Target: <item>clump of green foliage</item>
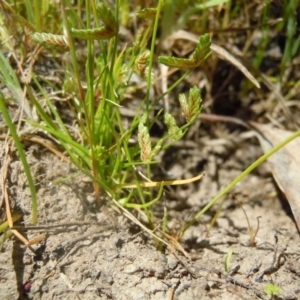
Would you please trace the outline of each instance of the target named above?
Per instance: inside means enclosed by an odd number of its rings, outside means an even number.
[[[183,93],[178,98],[187,124],[178,127],[175,119],[168,111],[163,115],[168,132],[154,144],[149,133],[155,121],[163,111],[153,116],[154,108],[164,95],[152,100],[149,96],[154,82],[153,67],[155,56],[155,42],[164,1],[159,1],[157,7],[138,11],[137,16],[149,20],[132,45],[120,49],[120,20],[122,20],[122,4],[117,0],[114,7],[107,4],[90,1],[85,1],[85,7],[73,7],[66,1],[61,1],[61,7],[63,26],[59,34],[46,31],[38,14],[25,21],[31,25],[31,39],[41,47],[49,48],[51,52],[62,51],[69,53],[70,61],[65,65],[66,74],[63,90],[68,97],[70,106],[79,127],[80,138],[74,139],[68,127],[51,99],[38,75],[33,74],[32,81],[26,83],[27,97],[23,100],[27,103],[26,122],[36,128],[51,135],[64,149],[70,159],[79,169],[93,180],[97,206],[101,206],[102,195],[105,194],[119,202],[124,207],[134,207],[136,203],[140,209],[144,209],[152,228],[154,223],[151,207],[158,199],[154,195],[154,191],[147,188],[140,181],[136,167],[144,164],[147,178],[151,178],[151,164],[156,163],[155,158],[158,153],[183,137],[189,127],[195,122],[202,108],[200,90],[196,87],[191,88],[187,99]],[[158,58],[159,62],[171,67],[182,68],[187,70],[181,77],[167,92],[170,93],[180,82],[206,59],[210,53],[210,36],[206,34],[201,36],[193,54],[190,59],[162,56]],[[125,94],[131,87],[131,79],[135,71],[146,83],[146,96],[142,100],[129,127],[125,127],[120,110]],[[7,64],[2,71],[2,81],[13,90],[20,84],[17,78],[7,75],[15,73]],[[85,70],[82,70],[76,52],[77,40],[83,40],[87,47]],[[31,113],[33,106],[39,118],[33,118]],[[81,9],[85,9],[85,20],[82,21]],[[5,64],[5,57],[1,55],[1,62]],[[44,101],[43,105],[38,94],[42,95]],[[151,38],[150,49],[146,46]],[[35,206],[35,219],[37,215],[37,206]],[[86,81],[86,88],[82,85]]]

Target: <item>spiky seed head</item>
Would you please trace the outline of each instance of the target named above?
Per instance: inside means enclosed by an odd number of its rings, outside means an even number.
[[[148,129],[144,124],[140,123],[138,127],[138,140],[141,152],[140,155],[141,161],[146,162],[147,162],[151,161],[152,157],[151,150],[152,152],[151,145],[150,136],[148,130]]]
[[[150,52],[149,50],[145,50],[144,52],[139,55],[135,63],[135,69],[136,71],[142,78],[147,79],[149,71],[148,70],[148,64],[150,56]],[[151,72],[151,83],[153,83],[154,79],[154,74],[155,73]]]

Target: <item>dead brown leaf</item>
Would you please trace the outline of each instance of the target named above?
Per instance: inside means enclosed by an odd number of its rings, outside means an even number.
[[[285,194],[293,213],[299,231],[300,233],[300,138],[298,137],[292,141],[269,158],[268,158],[274,178],[282,192]],[[258,131],[257,135],[261,145],[265,153],[284,140],[292,135],[293,132],[275,128],[269,126],[251,122],[251,125]]]

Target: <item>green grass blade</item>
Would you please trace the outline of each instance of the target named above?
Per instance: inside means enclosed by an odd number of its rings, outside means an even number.
[[[31,173],[23,148],[17,133],[14,125],[11,119],[5,104],[3,95],[0,92],[0,108],[2,112],[4,118],[10,131],[10,133],[14,141],[16,147],[19,154],[19,156],[23,165],[25,173],[27,177],[28,183],[30,190],[31,194],[32,210],[32,223],[36,225],[38,218],[38,207],[36,191],[34,182]]]
[[[34,14],[35,10],[33,6],[32,0],[25,0],[24,3],[25,5],[27,18],[31,23],[36,25],[35,22],[35,18]],[[33,1],[36,2],[37,2],[37,0]]]

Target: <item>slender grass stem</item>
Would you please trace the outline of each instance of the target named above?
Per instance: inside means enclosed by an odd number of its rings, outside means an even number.
[[[63,19],[64,28],[68,43],[69,46],[72,59],[72,62],[75,74],[77,81],[78,88],[81,101],[84,101],[84,93],[81,82],[80,77],[78,65],[76,55],[75,47],[73,39],[71,35],[70,29],[65,10],[64,0],[61,0],[61,8]]]
[[[147,88],[145,100],[146,110],[147,114],[149,112],[149,108],[150,98],[149,100],[151,87],[152,81],[151,83],[152,75],[151,77],[152,73],[153,64],[155,49],[156,38],[158,27],[159,20],[163,4],[164,1],[163,0],[159,0],[158,4],[155,18],[154,23],[153,33],[152,34],[151,49],[150,51],[151,53],[149,61],[148,69],[147,84]]]

